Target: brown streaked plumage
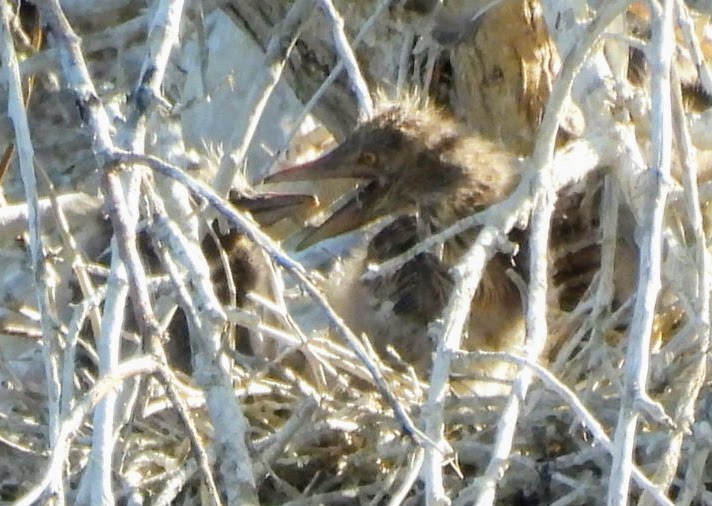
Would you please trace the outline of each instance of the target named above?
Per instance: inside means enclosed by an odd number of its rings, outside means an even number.
[[[364,264],[383,261],[405,251],[421,239],[467,216],[506,198],[520,178],[519,159],[499,146],[471,132],[437,108],[390,105],[373,119],[359,127],[332,151],[315,160],[277,173],[267,178],[266,182],[352,178],[363,180],[356,195],[307,236],[300,246],[305,247],[385,217],[395,218],[393,222],[376,235],[365,252],[356,253],[354,259],[345,262],[344,273],[332,293],[332,303],[356,332],[366,332],[381,352],[391,344],[402,357],[421,371],[427,369],[434,346],[427,333],[428,325],[440,317],[453,285],[448,270],[456,264],[469,241],[461,235],[446,243],[441,254],[423,253],[408,262],[392,275],[372,281],[359,281]],[[468,336],[463,345],[468,349],[510,349],[520,343],[523,327],[519,293],[505,272],[510,262],[505,256],[496,256],[488,266],[472,305]]]
[[[457,41],[451,48],[450,56],[457,108],[469,124],[488,138],[500,141],[510,150],[523,155],[530,154],[542,115],[560,65],[560,60],[555,42],[549,35],[540,2],[529,0],[508,0],[494,4],[483,2],[445,2],[442,10],[436,18],[434,36],[445,43]],[[562,128],[568,135],[579,135],[584,123],[579,112],[570,107],[562,123]],[[485,13],[474,21],[470,21],[475,13],[484,9]],[[447,35],[443,41],[442,33]]]

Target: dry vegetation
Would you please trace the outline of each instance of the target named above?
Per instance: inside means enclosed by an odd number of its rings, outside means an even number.
[[[6,147],[0,199],[0,500],[30,503],[213,504],[577,504],[712,504],[710,389],[707,374],[710,272],[708,229],[711,80],[704,60],[711,47],[705,2],[604,2],[598,11],[589,10],[587,1],[503,1],[478,18],[479,2],[302,0],[240,1],[111,0],[62,2],[68,23],[55,0],[37,0],[41,24],[30,5],[2,0],[2,116],[0,149]],[[431,376],[379,358],[331,312],[322,291],[347,240],[295,252],[307,212],[262,227],[223,201],[233,180],[243,194],[275,167],[308,159],[344,137],[370,110],[378,89],[390,96],[415,89],[524,159],[525,172],[517,192],[477,219],[483,231],[464,258],[449,305],[432,329],[439,339]],[[528,281],[519,280],[528,309],[526,345],[512,354],[456,353],[467,310],[485,261],[517,225],[525,229],[510,236],[527,247]],[[200,243],[216,216],[237,231],[260,275],[253,293],[239,295],[244,278],[235,276],[237,305],[219,302]],[[490,396],[450,390],[450,371],[498,358],[519,366],[518,373]],[[324,206],[345,188],[284,184],[279,190],[318,194]],[[320,88],[338,65],[335,82]],[[234,332],[243,344],[225,346]]]

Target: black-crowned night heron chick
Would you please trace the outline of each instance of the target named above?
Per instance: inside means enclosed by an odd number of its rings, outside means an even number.
[[[422,239],[507,197],[520,179],[520,161],[512,153],[472,132],[437,108],[395,104],[385,108],[371,120],[361,125],[334,149],[317,159],[273,174],[265,182],[314,180],[325,183],[334,178],[354,178],[361,181],[355,195],[305,238],[299,247],[303,248],[383,218],[394,219],[375,236],[356,262],[346,262],[343,270],[350,270],[326,288],[333,305],[354,331],[366,333],[381,354],[390,346],[420,373],[428,370],[434,345],[428,333],[428,325],[440,317],[452,289],[452,280],[449,271],[458,261],[474,234],[462,234],[446,242],[441,251],[421,253],[401,266],[396,272],[370,281],[362,281],[361,274],[369,263],[383,261],[402,253]],[[497,255],[488,263],[470,310],[470,318],[463,344],[464,349],[509,350],[521,343],[523,336],[522,308],[519,291],[506,272],[512,260],[504,255]]]

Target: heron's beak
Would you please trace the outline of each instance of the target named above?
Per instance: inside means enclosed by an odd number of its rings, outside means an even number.
[[[346,145],[340,145],[330,152],[312,161],[291,167],[271,175],[264,180],[265,183],[271,183],[293,181],[313,181],[317,180],[346,178],[361,179],[366,181],[356,190],[356,194],[331,215],[324,223],[310,231],[298,246],[297,250],[302,250],[319,242],[354,230],[379,217],[376,212],[377,204],[383,193],[383,183],[375,168],[371,165],[363,163],[359,152]]]
[[[314,160],[288,168],[270,175],[264,179],[263,183],[272,183],[292,181],[306,181],[343,178],[370,179],[376,178],[378,175],[374,167],[366,164],[361,161],[360,153],[345,145],[340,145],[330,152]]]
[[[229,200],[233,205],[239,208],[250,212],[258,223],[263,226],[269,226],[283,219],[303,211],[310,207],[315,208],[318,204],[318,200],[315,196],[303,194],[297,194],[270,192],[247,196],[234,191],[230,191]]]
[[[374,181],[356,190],[356,194],[331,215],[324,223],[310,231],[297,247],[297,250],[303,250],[319,242],[357,229],[379,217],[376,211],[376,202],[380,198],[381,190],[380,185]]]

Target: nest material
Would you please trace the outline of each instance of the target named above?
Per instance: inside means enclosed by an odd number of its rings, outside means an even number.
[[[279,343],[262,356],[251,350],[230,351],[233,385],[247,420],[250,452],[259,499],[266,504],[387,504],[419,464],[419,446],[406,435],[359,359],[336,339],[311,302],[294,285],[285,286],[278,268],[271,288],[287,300],[288,318],[253,297],[251,306],[233,317],[253,338]],[[623,278],[637,259],[629,213],[622,204],[614,243],[604,243],[606,208],[601,176],[560,193],[550,254],[549,349],[542,361],[562,383],[572,390],[611,436],[618,421],[633,285]],[[699,336],[694,302],[684,281],[691,270],[691,237],[686,219],[677,208],[671,208],[666,223],[668,249],[652,339],[649,393],[677,423],[676,429],[650,418],[640,418],[634,460],[649,477],[659,472],[674,438],[684,437],[669,497],[691,497],[703,503],[712,479],[707,461],[708,383],[699,377]],[[15,500],[43,475],[49,456],[47,437],[48,406],[32,272],[30,268],[26,233],[2,234],[0,273],[0,352],[0,499]],[[558,500],[581,504],[602,504],[607,490],[612,460],[567,401],[541,381],[531,386],[517,425],[507,470],[497,484],[498,504],[549,504]],[[185,428],[162,387],[152,378],[138,388],[133,410],[117,434],[114,489],[117,499],[128,500],[134,493],[153,503],[208,504],[206,488]],[[56,84],[59,76],[50,70],[38,76],[29,110],[37,161],[49,174],[60,196],[83,190],[80,212],[71,212],[70,228],[100,296],[107,277],[110,228],[95,198],[99,181],[90,144],[72,103]],[[507,400],[504,396],[478,397],[459,392],[448,396],[444,409],[445,437],[455,453],[442,472],[447,495],[457,504],[464,504],[476,491],[477,478],[487,470],[500,415]],[[144,48],[129,27],[129,11],[117,9],[110,18],[126,25],[88,28],[82,34],[89,45],[105,39],[89,30],[111,30],[126,37],[88,54],[96,83],[104,83],[101,100],[120,111]],[[60,341],[72,332],[72,318],[89,297],[77,284],[71,247],[54,226],[54,213],[47,210],[43,234]],[[425,415],[427,387],[404,362],[377,358],[396,397],[416,421]],[[228,79],[223,75],[206,75],[210,89],[196,95],[177,64],[166,77],[165,94],[183,106],[183,112],[153,124],[181,124],[211,94],[214,101]],[[86,418],[71,439],[63,475],[70,503],[81,493],[92,443],[91,417]],[[72,377],[76,404],[98,381],[91,309],[80,336]],[[210,445],[220,427],[214,427],[203,394],[181,373],[180,391],[212,465],[219,467]],[[207,15],[204,27],[192,11],[185,15],[182,40],[201,48],[201,29],[225,29],[223,13],[216,9]],[[2,182],[6,200],[20,203],[23,193],[17,170],[11,170]],[[414,13],[393,10],[376,32],[383,37]],[[155,264],[151,279],[156,294],[173,291],[162,266]],[[124,351],[126,358],[140,348],[132,321],[126,321]],[[402,495],[406,504],[418,504],[425,492],[417,479]],[[617,271],[604,271],[599,261],[612,246]],[[369,81],[385,78],[384,59],[370,65]],[[283,16],[285,5],[275,1],[275,10],[263,13],[266,18]],[[306,39],[326,42],[326,36],[312,27]],[[355,7],[349,12],[359,19],[368,15]],[[197,140],[185,137],[185,146],[198,146]],[[641,496],[640,489],[632,487],[631,500]],[[165,146],[150,148],[165,155]],[[390,58],[398,52],[381,48]],[[599,298],[606,285],[608,299]]]

